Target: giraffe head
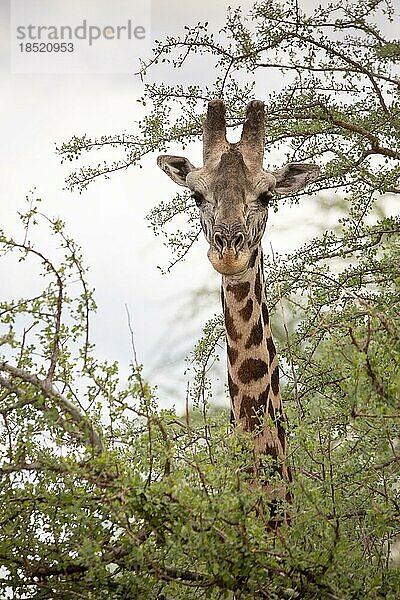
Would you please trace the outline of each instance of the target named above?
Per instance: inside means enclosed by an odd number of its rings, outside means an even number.
[[[290,194],[298,191],[318,176],[320,168],[313,164],[290,163],[277,171],[269,172],[263,169],[263,161],[265,134],[264,104],[260,101],[249,102],[240,141],[234,145],[226,140],[225,106],[222,100],[212,100],[208,105],[208,112],[203,128],[203,167],[196,168],[185,157],[164,155],[158,157],[158,165],[175,183],[189,188],[198,207],[202,226],[205,236],[210,245],[208,256],[214,268],[223,275],[231,275],[243,273],[247,270],[253,249],[260,243],[267,221],[269,201],[274,194]]]

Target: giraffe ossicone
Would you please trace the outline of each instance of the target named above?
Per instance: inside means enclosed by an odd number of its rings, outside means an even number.
[[[248,104],[240,142],[230,144],[226,138],[225,106],[222,100],[217,99],[210,102],[203,128],[203,167],[195,167],[184,157],[164,155],[158,157],[158,164],[174,182],[190,189],[199,210],[199,216],[205,236],[209,244],[208,257],[214,267],[222,276],[222,297],[227,343],[228,383],[234,421],[244,430],[252,433],[254,438],[255,474],[259,474],[260,455],[270,455],[275,469],[286,480],[289,476],[285,462],[286,450],[285,416],[282,403],[279,380],[278,360],[272,336],[266,299],[261,242],[268,216],[268,203],[274,194],[294,194],[318,177],[319,167],[313,164],[291,163],[272,173],[262,168],[265,142],[265,118],[263,101],[254,100]]]

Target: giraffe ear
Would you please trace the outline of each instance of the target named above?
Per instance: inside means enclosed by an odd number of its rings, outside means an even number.
[[[276,179],[275,193],[281,195],[294,193],[304,188],[308,184],[316,180],[319,175],[320,170],[318,166],[314,164],[294,163],[289,163],[273,173]]]
[[[160,155],[157,159],[157,164],[173,181],[179,185],[187,187],[186,178],[189,173],[196,168],[184,157],[175,156],[167,155]]]

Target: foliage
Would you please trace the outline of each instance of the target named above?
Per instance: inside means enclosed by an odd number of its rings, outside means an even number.
[[[270,150],[283,147],[288,159],[319,161],[323,172],[313,191],[329,190],[334,201],[346,204],[339,223],[288,256],[274,256],[265,262],[271,310],[288,312],[292,320],[280,339],[290,450],[288,458],[294,473],[289,525],[274,536],[267,529],[269,510],[261,488],[249,486],[250,437],[229,429],[226,416],[206,409],[212,390],[206,376],[224,332],[219,316],[209,323],[192,357],[197,375],[187,398],[196,401],[184,417],[158,409],[155,393],[143,379],[134,351],[129,379],[123,383],[116,364],[97,361],[89,336],[89,315],[95,308],[79,249],[67,235],[62,222],[42,217],[35,202],[24,216],[20,241],[1,234],[2,261],[18,254],[21,260],[41,263],[44,287],[32,297],[1,302],[0,410],[1,418],[1,582],[4,598],[130,598],[167,599],[214,598],[397,599],[400,581],[394,550],[400,531],[399,476],[400,314],[399,219],[375,208],[398,195],[399,157],[399,43],[380,31],[395,16],[389,4],[380,0],[318,7],[308,16],[292,4],[266,0],[255,5],[250,16],[230,11],[225,29],[216,37],[202,24],[157,44],[152,61],[143,67],[143,75],[165,60],[169,70],[193,59],[194,52],[215,60],[216,80],[209,86],[149,84],[143,102],[152,105],[137,134],[99,138],[76,137],[60,147],[60,154],[69,160],[109,144],[126,154],[119,160],[79,169],[70,176],[69,185],[83,190],[92,179],[135,164],[147,153],[176,141],[183,145],[199,137],[205,100],[223,95],[229,107],[229,126],[240,123],[246,103],[270,73],[282,72],[281,89],[266,98]],[[169,233],[176,260],[188,254],[198,226],[188,199],[180,196],[154,210],[150,218],[156,230],[162,233],[175,217],[189,211],[189,232]],[[35,225],[45,219],[58,242],[51,259],[31,242]]]

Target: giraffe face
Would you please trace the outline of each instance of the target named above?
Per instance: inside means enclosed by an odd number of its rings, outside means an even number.
[[[208,257],[214,268],[221,274],[230,275],[241,273],[247,269],[252,251],[262,238],[268,217],[268,203],[273,194],[276,183],[275,177],[262,169],[252,170],[239,150],[232,146],[223,151],[218,162],[211,167],[206,166],[201,169],[191,171],[186,178],[186,182],[198,207],[200,220],[204,234],[209,244]]]
[[[208,256],[214,268],[223,275],[235,275],[247,271],[253,248],[260,243],[267,221],[269,200],[275,194],[293,194],[315,179],[319,173],[318,166],[311,164],[291,163],[273,173],[264,170],[262,164],[264,149],[265,126],[264,105],[259,101],[252,101],[248,106],[241,139],[238,144],[231,144],[226,140],[225,107],[221,100],[213,100],[209,103],[207,116],[204,126],[203,148],[204,166],[196,169],[185,157],[163,155],[158,157],[158,165],[177,184],[189,188],[199,210],[200,221],[206,238],[209,244]]]

